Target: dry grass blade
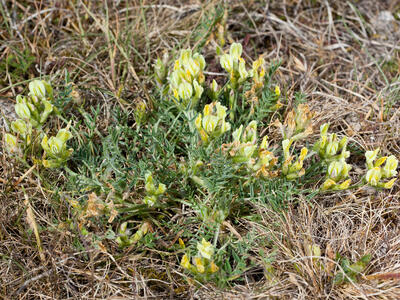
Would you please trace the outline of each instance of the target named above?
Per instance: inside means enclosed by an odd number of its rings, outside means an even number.
[[[39,252],[40,259],[41,259],[44,263],[46,259],[43,251],[42,244],[40,236],[39,231],[34,214],[34,213],[30,204],[28,195],[25,192],[24,195],[25,197],[24,204],[26,208],[26,216],[27,222],[29,226],[34,233],[36,240],[37,247]]]

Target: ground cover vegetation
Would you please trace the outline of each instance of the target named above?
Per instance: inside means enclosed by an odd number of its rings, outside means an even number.
[[[102,2],[84,1],[46,2],[28,1],[0,3],[2,48],[0,87],[3,123],[1,136],[0,197],[1,212],[0,243],[1,295],[5,298],[27,298],[93,299],[97,298],[190,299],[231,298],[235,299],[398,298],[400,294],[397,160],[399,156],[398,49],[400,6],[396,3],[313,1],[274,1],[133,1]]]

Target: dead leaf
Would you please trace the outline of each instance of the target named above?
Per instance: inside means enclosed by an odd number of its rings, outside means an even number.
[[[87,207],[85,217],[89,217],[98,216],[102,213],[105,207],[104,204],[100,203],[100,202],[96,194],[93,191],[88,197]]]

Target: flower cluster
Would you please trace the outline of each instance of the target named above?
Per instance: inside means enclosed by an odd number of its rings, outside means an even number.
[[[206,105],[203,110],[203,114],[200,113],[197,117],[195,121],[195,125],[197,129],[204,144],[209,144],[211,140],[215,139],[219,137],[226,132],[230,130],[231,126],[230,123],[225,121],[227,108],[222,105],[218,102],[213,102],[213,103]]]
[[[257,90],[258,90],[263,87],[264,83],[265,71],[265,60],[261,57],[258,58],[258,59],[253,62],[252,68],[250,71],[250,77],[254,78],[253,79],[254,85],[254,89]]]
[[[302,148],[300,154],[295,161],[295,156],[290,154],[290,148],[294,140],[292,139],[286,139],[282,141],[282,145],[284,157],[284,161],[282,167],[282,173],[287,179],[292,180],[300,177],[305,174],[305,170],[303,167],[304,160],[309,150],[305,147]]]
[[[26,122],[30,122],[33,127],[38,127],[44,124],[49,116],[53,111],[54,107],[51,103],[53,99],[53,90],[50,84],[43,80],[35,80],[29,83],[29,92],[28,96],[24,96],[18,95],[16,99],[15,111],[18,116]]]
[[[251,103],[250,114],[254,113],[254,107],[259,104],[259,99],[264,88],[265,79],[264,81],[265,73],[265,60],[260,56],[257,60],[253,62],[253,67],[248,74],[253,78],[253,83],[250,90],[246,91],[244,95],[248,103]],[[278,95],[276,95],[275,100],[279,100],[278,99],[280,95],[280,90]]]
[[[397,171],[398,161],[395,156],[392,155],[388,157],[387,156],[381,157],[377,160],[377,156],[379,152],[379,147],[375,151],[367,151],[365,154],[366,159],[366,163],[368,170],[365,179],[368,184],[373,187],[383,188],[390,189],[393,185],[396,179],[397,178],[393,178],[387,182],[381,181],[384,179],[388,179],[397,175]],[[385,162],[385,164],[382,168],[382,166]]]
[[[162,60],[159,58],[158,57],[154,65],[154,74],[156,81],[159,86],[161,86],[165,83],[167,76],[168,71],[167,67],[168,55],[169,54],[165,53]]]
[[[198,252],[196,256],[192,259],[193,264],[190,263],[190,258],[188,254],[184,254],[181,261],[181,266],[186,269],[190,271],[194,274],[210,275],[218,271],[218,266],[213,262],[214,248],[210,242],[206,241],[203,237],[202,241],[197,243],[197,248]]]
[[[316,151],[322,160],[329,161],[344,159],[348,158],[350,156],[350,152],[346,150],[347,144],[347,136],[343,137],[339,142],[337,134],[333,133],[328,136],[328,132],[329,124],[325,122],[320,128],[320,138],[314,146],[314,151]]]
[[[144,199],[143,198],[143,202],[149,206],[154,206],[160,196],[164,194],[166,190],[166,188],[165,184],[159,183],[157,189],[153,179],[152,175],[149,171],[145,176],[145,187],[146,195]]]
[[[239,43],[233,43],[230,48],[229,53],[226,53],[221,56],[220,61],[221,67],[225,69],[230,75],[230,82],[232,89],[236,90],[240,84],[246,80],[250,75],[246,68],[244,59],[241,57],[242,51],[242,45]]]
[[[250,171],[255,172],[256,176],[273,177],[278,173],[271,170],[276,165],[277,159],[273,154],[273,153],[267,150],[268,146],[268,138],[266,135],[262,140],[260,147],[257,143],[258,138],[257,135],[257,122],[252,120],[244,130],[242,125],[232,133],[233,142],[227,145],[223,145],[223,149],[227,149],[234,163],[245,164]]]
[[[144,101],[141,100],[136,103],[135,108],[134,115],[137,126],[139,127],[146,122],[147,116],[146,109],[146,105]]]
[[[321,190],[343,190],[348,188],[351,182],[351,179],[346,179],[349,177],[349,173],[351,166],[345,162],[345,158],[340,158],[342,159],[332,161],[329,166],[327,172],[326,179],[322,185]]]
[[[184,108],[194,108],[197,104],[202,94],[204,89],[202,85],[204,81],[204,76],[203,71],[205,67],[205,61],[203,56],[198,53],[192,55],[192,51],[189,49],[181,51],[179,59],[175,61],[174,70],[169,77],[170,89],[173,94],[174,99],[173,99],[178,106]]]
[[[53,90],[50,84],[43,80],[35,80],[29,83],[29,91],[28,96],[17,95],[16,99],[15,112],[21,118],[11,123],[11,128],[14,134],[8,133],[5,135],[5,139],[7,147],[10,152],[15,152],[19,150],[18,144],[18,140],[21,140],[25,146],[29,146],[32,138],[32,128],[39,128],[45,123],[49,115],[53,112],[54,108],[51,102],[53,99]]]
[[[43,80],[35,80],[29,83],[29,92],[27,96],[18,95],[16,98],[15,112],[21,118],[11,123],[11,130],[15,135],[9,133],[5,134],[5,138],[6,146],[9,152],[20,152],[31,146],[33,150],[39,147],[44,151],[42,162],[43,166],[47,168],[54,168],[59,167],[67,161],[73,152],[73,149],[67,149],[66,143],[73,136],[69,130],[70,124],[64,129],[59,130],[57,135],[49,138],[45,132],[43,126],[47,120],[50,114],[56,110],[52,103],[54,99],[53,94],[53,90],[50,84]],[[41,144],[31,142],[36,141],[41,139]],[[20,140],[23,144],[18,144]]]
[[[30,145],[31,141],[32,131],[32,126],[30,122],[26,122],[21,119],[19,119],[11,123],[11,128],[12,130],[17,136],[12,135],[14,134],[6,133],[5,136],[6,145],[7,147],[9,152],[17,152],[19,149],[17,135],[21,140],[22,140],[25,145]]]
[[[292,154],[290,149],[293,143],[306,137],[313,132],[311,121],[313,115],[308,106],[304,104],[299,104],[296,108],[290,111],[287,115],[283,124],[278,119],[274,123],[275,126],[279,127],[283,138],[282,144],[284,159],[282,167],[282,173],[287,179],[292,180],[300,177],[305,174],[305,169],[303,168],[304,160],[309,150],[305,147],[302,148],[300,154],[297,158]],[[280,94],[280,90],[278,86],[276,93]]]
[[[45,155],[42,161],[43,165],[47,168],[55,168],[59,167],[65,163],[69,158],[73,152],[72,148],[67,149],[67,141],[73,136],[69,130],[70,123],[67,128],[59,130],[56,136],[50,137],[49,140],[46,134],[42,140],[41,145],[44,151],[45,151]],[[46,159],[44,158],[49,157]]]

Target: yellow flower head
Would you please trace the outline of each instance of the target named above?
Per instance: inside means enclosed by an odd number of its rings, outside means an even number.
[[[180,263],[183,268],[188,269],[189,269],[191,264],[190,265],[190,261],[189,258],[187,254],[183,254],[185,255],[182,257],[181,263]]]
[[[382,170],[378,167],[374,167],[367,172],[366,177],[366,181],[372,186],[378,186],[379,183],[382,176],[381,171]]]
[[[197,243],[197,248],[201,256],[210,260],[214,252],[214,249],[210,242],[207,242],[203,237],[202,241]]]

